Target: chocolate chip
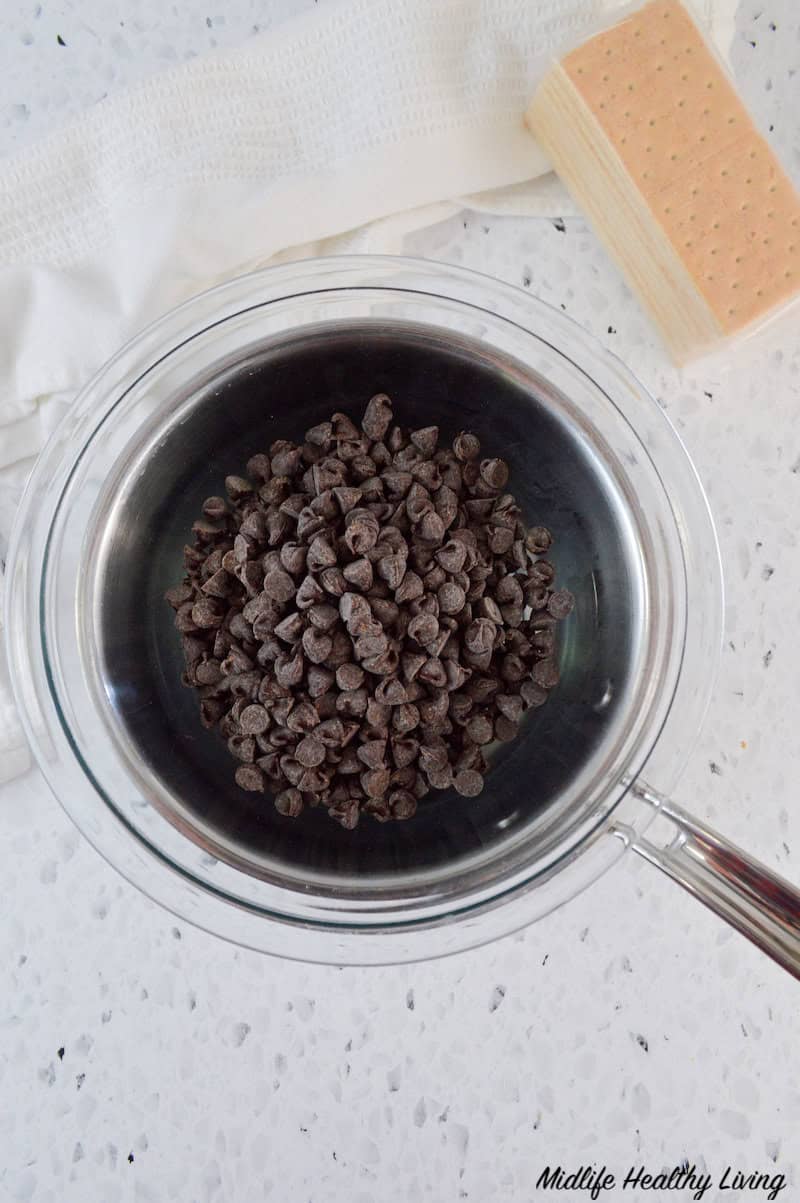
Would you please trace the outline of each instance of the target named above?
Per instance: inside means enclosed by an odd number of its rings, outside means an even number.
[[[258,562],[252,561],[240,566],[237,572],[237,576],[240,581],[245,587],[248,597],[252,598],[262,591],[264,580],[262,573],[262,569]]]
[[[453,786],[460,795],[467,797],[474,797],[481,793],[484,785],[484,780],[482,776],[479,772],[472,770],[462,770],[456,774],[453,780]]]
[[[426,592],[431,593],[436,593],[439,589],[447,580],[447,575],[444,570],[438,565],[435,564],[425,575],[423,579],[423,585]]]
[[[362,556],[370,550],[377,542],[379,531],[379,522],[370,511],[364,508],[357,508],[350,511],[345,518],[346,525],[344,540],[349,551],[355,556]]]
[[[342,619],[348,628],[360,626],[372,620],[372,613],[368,600],[359,594],[348,591],[343,594],[339,601],[339,612]]]
[[[491,525],[487,527],[488,537],[488,545],[491,552],[497,556],[503,556],[510,550],[513,542],[513,532],[503,527]]]
[[[297,788],[290,788],[280,792],[275,798],[274,803],[276,809],[278,813],[287,817],[296,818],[301,814],[304,806],[302,796],[300,792]]]
[[[281,546],[280,554],[281,562],[284,569],[293,576],[299,575],[306,571],[307,548],[295,542],[288,541]]]
[[[379,393],[373,396],[367,404],[362,423],[362,428],[367,436],[371,439],[377,441],[384,439],[392,420],[393,415],[391,402],[387,394]]]
[[[421,483],[414,483],[408,492],[405,502],[405,508],[408,519],[415,525],[419,523],[425,515],[434,511],[433,502],[426,488]]]
[[[411,765],[417,760],[419,752],[419,744],[417,740],[413,738],[394,737],[391,742],[391,746],[392,758],[397,769],[401,769]]]
[[[361,783],[364,790],[368,797],[377,798],[381,798],[387,791],[390,781],[390,771],[386,768],[377,768],[369,771],[361,775]]]
[[[192,601],[194,594],[194,590],[192,586],[188,584],[183,584],[167,591],[164,596],[169,605],[176,611]],[[191,612],[191,603],[188,608]]]
[[[443,483],[434,494],[434,503],[436,511],[446,528],[450,527],[457,517],[458,511],[458,496],[454,489]]]
[[[205,500],[202,507],[202,513],[212,521],[220,521],[228,515],[229,511],[228,504],[224,498],[217,496],[212,496]]]
[[[523,696],[504,694],[497,694],[495,700],[496,707],[500,713],[514,723],[518,723],[522,715],[524,692],[524,686],[522,692]]]
[[[296,586],[290,575],[284,570],[273,570],[264,577],[263,592],[270,598],[282,603],[286,602],[295,596]]]
[[[332,424],[329,420],[318,424],[306,431],[305,436],[306,441],[318,447],[325,447],[330,441],[332,437]]]
[[[268,741],[271,747],[281,749],[294,746],[297,736],[293,733],[284,728],[272,728],[268,736]]]
[[[226,491],[230,499],[235,502],[239,501],[253,492],[253,487],[250,481],[245,478],[234,475],[226,476],[225,483]]]
[[[433,455],[438,442],[439,430],[437,426],[430,426],[411,432],[410,439],[426,459]]]
[[[408,700],[406,690],[402,683],[396,678],[383,679],[376,685],[374,693],[375,699],[379,702],[391,707],[404,704]]]
[[[394,708],[391,715],[391,718],[393,730],[400,734],[406,734],[418,726],[420,721],[420,716],[418,708],[414,705],[410,703],[404,703]]]
[[[353,690],[340,693],[336,700],[336,709],[339,714],[348,718],[355,718],[362,717],[366,711],[368,699],[367,689],[362,687]]]
[[[493,490],[503,489],[509,480],[509,469],[507,464],[504,460],[495,458],[481,460],[480,471],[481,479]]]
[[[347,590],[347,582],[341,570],[337,567],[325,568],[320,575],[320,581],[322,588],[329,594],[334,597],[341,597]],[[321,597],[323,592],[314,581]]]
[[[362,664],[366,671],[377,676],[392,676],[396,674],[399,663],[399,656],[395,649],[388,647],[385,651],[364,657]]]
[[[441,518],[433,509],[424,514],[420,521],[417,529],[420,537],[428,542],[435,543],[439,543],[444,538],[445,530],[445,525]]]
[[[413,601],[422,596],[424,589],[422,580],[418,574],[410,569],[407,569],[400,583],[395,590],[395,599],[398,604],[402,604]]]
[[[418,680],[436,689],[442,688],[447,682],[447,678],[444,666],[441,660],[437,657],[430,657],[423,665],[420,669],[417,675]]]
[[[386,740],[372,740],[361,744],[357,750],[357,756],[362,763],[371,769],[385,768]]]
[[[308,540],[325,528],[326,522],[324,516],[316,512],[309,506],[302,508],[299,514],[297,520],[296,534],[299,539]]]
[[[222,675],[220,663],[218,660],[212,658],[197,664],[195,671],[195,679],[197,684],[201,686],[211,686],[219,683],[222,679]],[[189,658],[186,652],[186,644],[187,640],[184,640],[184,651],[188,662]]]
[[[228,746],[229,750],[236,759],[248,764],[253,763],[255,757],[256,745],[253,737],[241,734],[234,734],[228,740]]]
[[[338,667],[336,671],[336,683],[339,689],[345,691],[356,689],[363,685],[365,674],[363,668],[353,663],[348,663]]]
[[[546,560],[540,560],[530,566],[528,574],[528,580],[533,583],[548,586],[553,582],[555,575],[555,570],[553,564]]]
[[[466,735],[471,742],[477,745],[484,745],[490,743],[493,737],[493,724],[490,718],[486,715],[481,714],[470,717],[466,723],[464,729]]]
[[[548,694],[546,689],[531,680],[522,683],[520,690],[520,695],[523,701],[524,705],[530,708],[537,708],[543,705],[548,699]]]
[[[359,437],[359,432],[350,418],[345,414],[341,412],[337,412],[332,415],[331,422],[333,438],[344,441],[357,441]]]
[[[513,653],[502,658],[500,666],[500,674],[504,682],[511,683],[516,683],[521,681],[526,675],[526,666],[519,656]]]
[[[416,676],[422,666],[427,661],[427,657],[424,653],[406,652],[401,657],[402,674],[406,681],[412,681]]]
[[[247,477],[254,479],[262,483],[266,482],[270,479],[271,473],[271,466],[269,456],[262,453],[257,453],[247,461],[246,470]]]
[[[351,799],[349,800],[340,802],[330,807],[328,813],[330,817],[339,822],[342,827],[346,830],[353,830],[358,825],[360,814],[360,809],[358,799]],[[366,803],[363,810],[367,810]]]
[[[449,657],[444,660],[446,679],[446,688],[450,691],[460,689],[469,679],[472,670],[463,666],[455,660]]]
[[[432,788],[439,790],[445,790],[450,788],[453,783],[453,771],[451,765],[445,764],[443,767],[431,770],[426,774],[429,783]]]
[[[495,590],[495,598],[496,602],[502,605],[512,604],[515,605],[522,605],[523,601],[523,590],[520,580],[514,575],[509,574],[501,578]]]
[[[392,817],[396,820],[406,820],[412,818],[417,810],[417,801],[413,794],[406,790],[399,790],[389,793],[389,801]]]
[[[407,630],[408,636],[422,646],[426,646],[434,640],[439,632],[439,625],[436,617],[429,613],[420,613],[410,620]]]
[[[231,576],[222,567],[207,579],[201,587],[204,594],[220,599],[224,599],[228,597],[232,591],[233,582]]]
[[[553,688],[558,684],[559,678],[559,673],[558,666],[554,659],[547,658],[540,661],[534,665],[531,673],[531,677],[534,683],[548,690]]]
[[[240,726],[244,735],[258,735],[266,731],[270,724],[270,717],[268,712],[262,705],[254,704],[243,709],[240,719]]]
[[[552,544],[552,536],[550,531],[546,527],[540,526],[533,526],[527,532],[525,538],[525,545],[528,551],[535,555],[539,555],[547,552]]]
[[[298,787],[303,794],[320,794],[325,792],[329,787],[331,770],[324,768],[311,768],[305,770],[302,775],[298,784]],[[316,801],[311,804],[316,805]]]
[[[459,614],[465,605],[466,597],[464,589],[451,581],[441,585],[437,594],[441,613],[447,614]]]
[[[308,619],[313,627],[320,631],[327,632],[331,632],[338,622],[339,617],[338,608],[326,603],[315,603],[308,609],[307,613]]]
[[[374,728],[384,728],[388,723],[392,713],[392,709],[384,703],[379,702],[373,697],[369,699],[366,711],[366,719],[369,725]]]
[[[303,738],[298,744],[295,753],[296,758],[304,768],[315,768],[325,761],[325,746],[319,738],[312,733]]]
[[[378,562],[378,573],[391,589],[397,589],[405,576],[405,557],[396,551],[395,555],[381,557]]]
[[[266,540],[267,534],[267,523],[265,515],[261,510],[251,510],[243,519],[240,528],[239,537],[244,536],[252,543],[262,543]]]
[[[511,633],[511,629],[518,628],[522,623],[524,616],[524,608],[520,605],[505,605],[501,609],[502,620],[508,629],[507,636]]]
[[[459,461],[464,462],[476,459],[480,455],[481,447],[479,440],[475,435],[467,432],[460,432],[453,441],[453,451],[456,457]]]
[[[383,630],[378,625],[376,633],[365,634],[356,639],[353,646],[356,657],[360,660],[383,655],[389,648],[388,639]]]
[[[370,602],[372,611],[376,619],[386,628],[392,627],[398,620],[400,616],[400,609],[397,603],[388,598],[376,597],[372,591],[370,594]]]
[[[236,768],[235,777],[236,784],[243,790],[263,793],[265,789],[266,785],[265,775],[261,768],[253,764],[243,764]]]
[[[304,622],[302,615],[295,611],[287,616],[274,626],[274,634],[280,639],[292,644],[299,638],[303,630]]]
[[[501,611],[494,598],[487,596],[482,596],[478,601],[474,611],[478,617],[487,619],[492,623],[496,625],[502,625],[503,621]]]
[[[390,499],[399,500],[407,495],[413,484],[413,478],[410,473],[391,468],[382,472],[381,476],[386,494]]]
[[[518,736],[518,724],[502,714],[499,714],[495,720],[494,730],[496,738],[500,741],[505,742],[509,742]]]
[[[435,557],[441,567],[448,573],[457,573],[463,569],[467,555],[467,548],[463,543],[451,538],[445,545],[436,551]]]
[[[360,488],[341,486],[333,488],[332,492],[335,499],[342,514],[347,514],[354,508],[359,505],[363,497],[363,492]]]
[[[320,664],[327,660],[332,650],[333,645],[331,637],[309,626],[304,632],[302,638],[302,644],[305,655],[309,662],[313,664]]]
[[[463,465],[462,472],[462,480],[468,491],[473,495],[477,484],[480,480],[480,475],[479,464],[473,460]]]
[[[314,537],[309,546],[307,556],[307,566],[310,573],[319,572],[326,568],[336,565],[337,559],[336,553],[326,537],[320,534]]]
[[[432,461],[423,459],[412,467],[411,472],[415,481],[425,488],[431,499],[431,504],[435,510],[432,495],[441,487],[441,476],[437,467]]]
[[[327,661],[328,667],[335,669],[340,665],[346,663],[352,659],[352,650],[350,641],[346,632],[340,628],[333,630],[332,639],[332,649]]]
[[[320,721],[317,709],[310,702],[301,702],[293,706],[286,719],[286,724],[288,729],[299,734],[308,734],[317,727]]]
[[[478,618],[470,624],[464,635],[464,645],[467,650],[477,656],[492,652],[495,640],[495,624],[487,618]]]
[[[368,559],[360,557],[344,567],[343,572],[344,579],[362,592],[367,592],[373,585],[373,567]]]
[[[425,698],[420,698],[418,705],[422,726],[428,726],[430,730],[436,730],[441,721],[446,718],[449,706],[449,695],[444,689]]]
[[[526,585],[525,590],[525,598],[526,604],[530,606],[533,611],[540,611],[546,609],[550,595],[548,588],[544,584],[539,584],[533,581],[529,581]]]
[[[320,722],[318,712],[316,708],[307,704],[303,704],[293,710],[288,719],[290,729],[309,734],[313,733],[314,739],[326,747],[341,745],[344,735],[344,728],[340,718],[331,718]],[[302,716],[298,716],[298,709],[304,710]],[[307,706],[310,713],[305,712]]]
[[[334,673],[327,668],[317,665],[311,665],[308,670],[307,677],[307,683],[309,695],[313,698],[320,698],[332,688],[335,679]]]
[[[298,651],[290,655],[280,655],[275,662],[275,677],[280,685],[291,687],[299,684],[302,679],[304,670],[304,660],[302,654]]]
[[[221,626],[224,620],[224,610],[217,599],[202,597],[191,606],[191,624],[200,629],[215,629]]]
[[[565,589],[561,589],[553,592],[550,597],[547,606],[549,613],[555,618],[559,620],[565,619],[572,611],[574,607],[574,598],[571,592]]]

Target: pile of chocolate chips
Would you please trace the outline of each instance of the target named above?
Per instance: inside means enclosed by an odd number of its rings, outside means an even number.
[[[574,606],[568,590],[553,590],[554,566],[542,556],[551,545],[551,534],[539,525],[526,530],[513,496],[506,491],[510,471],[503,459],[483,458],[476,436],[461,432],[449,448],[439,448],[436,426],[408,432],[394,423],[390,399],[381,393],[369,400],[360,430],[341,412],[307,431],[303,445],[280,440],[248,461],[245,475],[226,478],[227,498],[209,497],[193,527],[194,545],[185,547],[186,577],[167,597],[183,640],[186,684],[198,690],[203,726],[218,727],[238,763],[234,779],[243,790],[273,792],[279,813],[293,817],[320,803],[347,829],[355,828],[362,813],[381,821],[410,818],[429,791],[450,788],[470,798],[483,789],[487,744],[514,739],[524,710],[542,705],[558,680],[555,627]]]

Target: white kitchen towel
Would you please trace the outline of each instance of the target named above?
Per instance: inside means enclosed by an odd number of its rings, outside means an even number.
[[[82,383],[131,335],[167,309],[219,280],[286,257],[349,251],[399,252],[405,234],[446,216],[465,204],[490,212],[542,215],[575,211],[521,120],[542,67],[615,5],[613,0],[336,0],[232,51],[189,62],[97,105],[61,131],[0,165],[0,554],[33,457]],[[0,665],[0,782],[25,766],[24,740],[10,700],[6,671]],[[696,7],[725,52],[732,29],[735,0],[702,0]]]

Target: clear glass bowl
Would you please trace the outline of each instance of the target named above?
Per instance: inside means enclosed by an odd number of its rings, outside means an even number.
[[[441,955],[514,931],[566,901],[610,866],[625,849],[611,831],[641,834],[655,813],[629,787],[643,773],[661,791],[671,791],[705,713],[720,644],[722,599],[718,547],[704,494],[678,436],[658,406],[624,367],[567,317],[514,288],[463,269],[400,258],[355,257],[294,263],[240,278],[196,298],[159,320],[121,351],[88,385],[39,459],[18,515],[9,561],[9,653],[22,717],[35,754],[57,798],[94,846],[132,882],[178,915],[234,941],[284,956],[336,963],[383,963]],[[254,452],[279,437],[294,437],[338,408],[356,415],[378,390],[390,392],[403,425],[438,423],[449,438],[462,428],[475,429],[488,453],[506,457],[526,518],[554,529],[557,576],[579,599],[560,642],[562,681],[544,708],[531,714],[518,741],[498,750],[483,796],[472,800],[437,794],[406,824],[364,824],[346,834],[318,811],[291,821],[232,785],[232,764],[223,745],[200,730],[194,697],[179,685],[180,650],[162,591],[181,577],[181,547],[203,499]]]

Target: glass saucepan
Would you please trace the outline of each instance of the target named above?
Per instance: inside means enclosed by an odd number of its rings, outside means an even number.
[[[290,264],[234,280],[173,310],[130,343],[88,385],[38,461],[18,515],[8,569],[8,647],[19,707],[37,760],[61,804],[106,859],[147,894],[192,922],[242,944],[286,956],[335,963],[386,963],[449,953],[518,929],[575,895],[631,847],[661,867],[792,971],[799,967],[798,893],[668,801],[707,706],[721,635],[722,593],[718,548],[706,501],[691,463],[665,415],[622,365],[565,316],[516,289],[460,268],[398,258],[352,257]],[[359,416],[370,394],[388,392],[404,425],[438,425],[448,439],[464,428],[476,431],[487,454],[506,458],[525,518],[552,528],[558,579],[578,600],[560,638],[561,682],[545,707],[530,713],[517,741],[497,748],[483,794],[468,800],[443,791],[424,801],[414,821],[343,830],[318,809],[291,820],[232,783],[232,763],[222,741],[201,730],[195,698],[180,683],[180,646],[162,593],[182,575],[181,550],[203,500],[254,453],[278,438],[293,438],[337,409]],[[645,831],[659,812],[674,824],[671,844],[648,841]]]

